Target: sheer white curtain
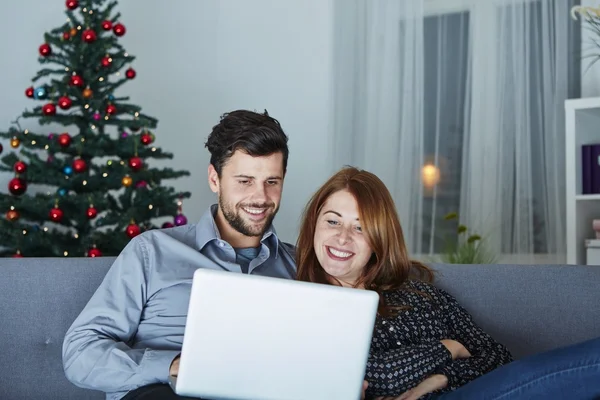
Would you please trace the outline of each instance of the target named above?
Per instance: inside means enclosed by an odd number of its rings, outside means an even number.
[[[579,65],[575,29],[568,10],[575,2],[568,0],[339,0],[335,3],[335,87],[334,162],[336,166],[350,164],[370,170],[382,178],[394,195],[412,253],[436,253],[442,250],[444,238],[457,228],[442,219],[447,212],[459,211],[460,221],[487,238],[488,244],[498,253],[527,255],[537,253],[564,254],[564,99],[577,96]]]
[[[420,216],[422,212],[422,189],[419,172],[424,156],[423,146],[423,3],[418,0],[354,0],[350,1],[336,0],[334,43],[335,47],[334,68],[335,73],[334,88],[334,166],[338,167],[349,164],[366,169],[378,175],[386,184],[394,196],[408,241],[418,245],[421,236],[416,234],[421,227]]]

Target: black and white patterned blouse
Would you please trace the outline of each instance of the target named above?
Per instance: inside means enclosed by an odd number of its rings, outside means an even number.
[[[445,375],[448,379],[448,386],[440,392],[451,391],[513,359],[506,348],[495,341],[472,321],[471,317],[452,296],[430,284],[417,281],[409,281],[404,285],[408,290],[403,289],[383,293],[388,305],[411,307],[390,318],[378,316],[374,331],[365,379],[369,382],[367,398],[379,396],[397,396],[412,388],[429,376],[437,373]],[[450,339],[461,342],[473,357],[453,361],[450,353],[440,341],[444,339]]]

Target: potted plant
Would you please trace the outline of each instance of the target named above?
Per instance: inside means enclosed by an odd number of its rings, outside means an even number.
[[[458,213],[454,212],[448,214],[443,218],[447,221],[457,221],[458,225],[456,232],[456,237],[448,238],[446,241],[445,250],[440,257],[441,262],[451,264],[493,264],[497,262],[498,258],[496,254],[489,249],[481,235],[470,231],[466,225],[460,223]]]

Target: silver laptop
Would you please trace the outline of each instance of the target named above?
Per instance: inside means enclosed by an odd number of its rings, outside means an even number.
[[[171,382],[174,391],[180,395],[213,400],[356,400],[360,399],[379,298],[376,292],[206,269],[198,269],[194,275],[188,314],[183,343],[178,377]]]

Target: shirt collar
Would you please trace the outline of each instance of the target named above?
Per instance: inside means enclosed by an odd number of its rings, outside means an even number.
[[[216,240],[221,240],[221,236],[215,221],[215,216],[217,212],[218,206],[217,204],[212,204],[205,212],[200,219],[196,226],[196,240],[199,252],[210,242]],[[265,244],[271,251],[275,250],[275,257],[278,257],[279,240],[274,227],[271,225],[264,233],[261,239],[261,243]]]

